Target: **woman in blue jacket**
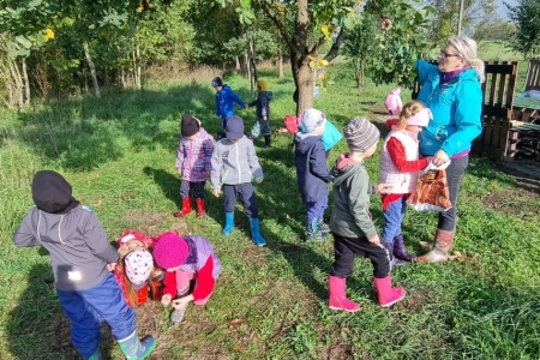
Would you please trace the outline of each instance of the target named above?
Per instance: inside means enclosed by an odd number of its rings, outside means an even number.
[[[427,104],[434,117],[420,135],[420,153],[425,156],[434,156],[432,161],[436,167],[452,160],[446,171],[452,208],[440,214],[434,242],[430,247],[431,251],[427,254],[418,258],[418,261],[431,262],[439,262],[446,261],[453,245],[457,221],[456,206],[461,180],[467,167],[473,140],[480,135],[482,129],[481,116],[483,99],[482,98],[481,83],[485,81],[484,62],[477,57],[477,45],[475,41],[467,37],[451,37],[440,53],[438,67],[422,60],[417,61],[416,66],[418,70],[421,89],[417,99]]]

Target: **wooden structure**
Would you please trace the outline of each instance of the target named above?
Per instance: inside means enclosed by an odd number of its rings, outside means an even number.
[[[499,160],[503,160],[507,154],[508,140],[509,129],[510,130],[515,89],[517,80],[518,66],[518,62],[485,62],[486,81],[482,85],[483,100],[482,119],[483,130],[481,135],[476,139],[473,145],[475,151],[486,154]],[[414,100],[419,93],[420,87],[418,81],[415,81],[412,96]]]

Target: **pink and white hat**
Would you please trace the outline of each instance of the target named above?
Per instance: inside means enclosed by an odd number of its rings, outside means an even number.
[[[125,269],[126,275],[130,282],[137,286],[143,284],[149,277],[154,267],[153,258],[151,254],[146,249],[142,248],[137,248],[129,253],[125,258]]]
[[[424,108],[414,115],[410,117],[407,121],[407,125],[412,125],[424,127],[427,127],[430,120],[434,118],[429,108]]]

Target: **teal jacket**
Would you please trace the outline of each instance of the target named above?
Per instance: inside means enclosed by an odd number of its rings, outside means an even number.
[[[420,134],[420,153],[425,156],[433,156],[440,148],[450,157],[471,148],[473,140],[481,134],[482,130],[481,116],[483,100],[481,86],[474,69],[470,69],[454,77],[447,84],[440,84],[443,75],[436,66],[422,60],[417,60],[416,65],[419,75],[419,81],[421,89],[417,99],[427,105],[433,114],[433,118],[428,125]]]

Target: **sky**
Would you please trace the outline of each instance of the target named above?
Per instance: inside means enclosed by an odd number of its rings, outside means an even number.
[[[496,0],[496,2],[498,6],[498,14],[505,19],[508,19],[507,13],[507,9],[503,2],[505,2],[512,6],[518,5],[516,0]]]

